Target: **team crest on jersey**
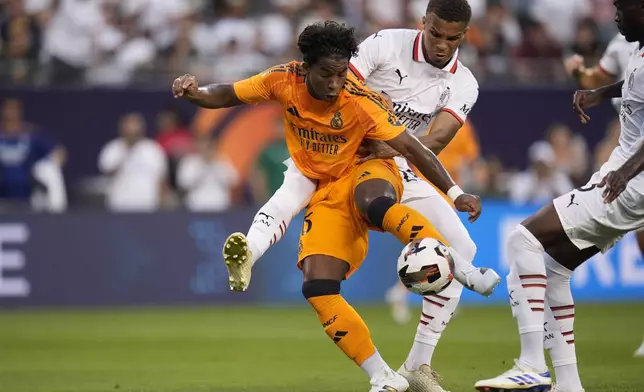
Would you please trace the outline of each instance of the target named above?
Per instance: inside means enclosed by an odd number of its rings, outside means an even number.
[[[630,89],[631,91],[634,86],[635,78],[635,73],[637,70],[637,68],[635,68],[631,73],[628,80],[628,87],[629,91]]]
[[[333,129],[339,130],[343,128],[344,123],[341,112],[337,111],[339,112],[336,112],[331,120],[330,125]]]
[[[445,91],[441,94],[439,100],[438,107],[444,107],[446,106],[451,94],[451,92],[450,87],[447,87]]]

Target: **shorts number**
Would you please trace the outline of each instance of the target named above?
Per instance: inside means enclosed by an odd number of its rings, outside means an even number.
[[[308,219],[311,217],[312,213],[312,212],[305,215],[304,223],[303,225],[301,234],[304,235],[311,231],[313,225],[312,220]]]
[[[593,184],[586,187],[581,187],[577,189],[580,192],[586,192],[591,191],[596,188],[598,184]]]
[[[405,182],[414,182],[418,181],[418,178],[416,174],[410,169],[406,169],[405,171],[400,171],[401,174]]]

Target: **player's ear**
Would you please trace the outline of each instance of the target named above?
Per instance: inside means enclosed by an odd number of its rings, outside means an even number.
[[[423,16],[422,19],[422,24],[423,28],[425,27],[426,23],[426,16]]]

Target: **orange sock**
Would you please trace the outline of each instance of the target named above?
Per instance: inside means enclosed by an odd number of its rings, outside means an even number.
[[[422,215],[414,209],[398,203],[389,208],[384,217],[383,224],[383,229],[392,234],[397,238],[405,245],[417,238],[433,238],[437,239],[447,246],[449,246],[449,244],[430,222]]]
[[[358,365],[360,365],[375,353],[376,349],[371,339],[369,330],[367,326],[354,308],[350,306],[342,296],[338,295],[328,295],[308,298],[308,300],[315,310],[324,328],[325,332],[348,357]]]

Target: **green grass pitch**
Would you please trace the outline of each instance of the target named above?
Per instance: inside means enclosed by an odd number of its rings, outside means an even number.
[[[213,307],[209,308],[159,308],[75,311],[0,311],[0,392],[85,392],[112,391],[197,392],[261,392],[284,391],[336,392],[369,391],[367,376],[343,355],[324,334],[312,310],[308,308]],[[644,304],[594,305],[582,304],[577,307],[576,338],[582,376],[587,392],[632,392],[644,390],[644,360],[631,357],[644,335]],[[517,331],[508,307],[463,307],[446,331],[434,357],[434,366],[444,377],[445,386],[453,392],[472,391],[474,382],[480,378],[494,376],[510,367],[518,352]],[[385,307],[356,306],[370,327],[375,342],[385,359],[396,369],[409,351],[416,327],[414,322],[402,327],[393,323]]]

